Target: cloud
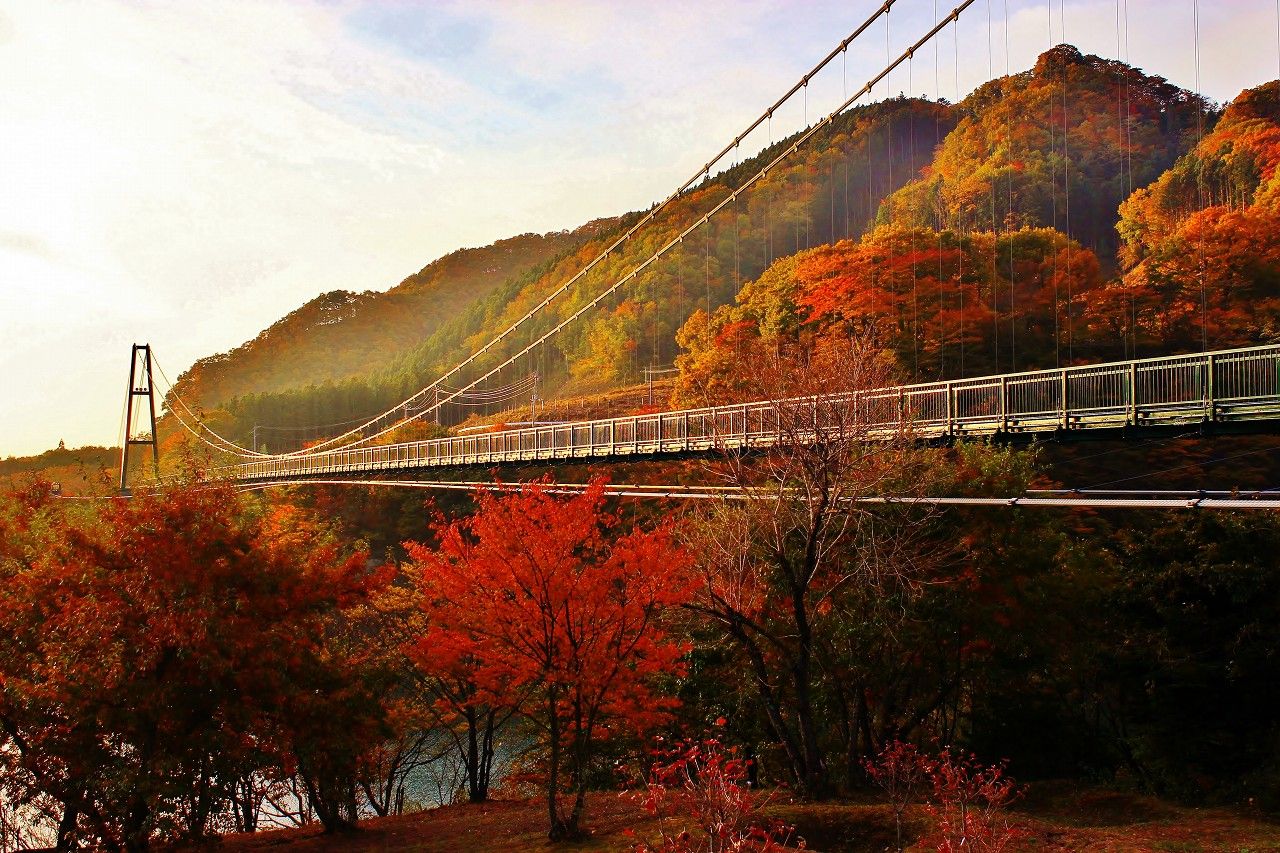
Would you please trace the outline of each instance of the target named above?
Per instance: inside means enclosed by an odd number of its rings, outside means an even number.
[[[153,341],[173,369],[238,342],[321,289],[383,287],[419,265],[435,247],[421,247],[434,185],[451,154],[423,128],[395,126],[396,105],[410,98],[419,110],[443,110],[468,95],[446,76],[344,40],[339,22],[324,9],[288,4],[127,5],[91,1],[73,5],[29,4],[5,11],[10,40],[0,52],[0,123],[5,129],[5,155],[0,165],[0,231],[6,235],[0,256],[7,369],[31,360],[33,348],[64,377],[79,376],[84,390],[76,402],[40,400],[41,380],[5,403],[65,422],[68,441],[108,441],[119,382],[109,351],[85,351],[121,337]],[[0,433],[3,450],[35,450],[47,440],[45,420],[19,418]]]
[[[43,239],[35,235],[15,232],[0,231],[0,250],[8,250],[12,252],[30,255],[44,259],[51,259],[54,255],[53,251]]]

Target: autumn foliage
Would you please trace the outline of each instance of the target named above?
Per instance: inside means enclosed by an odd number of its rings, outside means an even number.
[[[961,116],[954,131],[947,134],[919,177],[889,197],[880,210],[878,223],[925,227],[936,230],[1015,231],[1025,227],[1053,227],[1107,258],[1114,255],[1118,243],[1114,229],[1116,207],[1135,189],[1155,180],[1185,150],[1201,116],[1211,108],[1201,97],[1121,62],[1083,53],[1065,43],[1040,54],[1033,68],[983,83],[959,104]]]
[[[924,809],[931,818],[932,827],[924,840],[928,846],[944,853],[961,853],[965,851],[1002,851],[1021,835],[1019,830],[1011,825],[1004,810],[1020,796],[1021,790],[1006,774],[1003,764],[985,765],[972,754],[946,746],[934,756],[919,750],[913,745],[896,741],[886,745],[875,759],[864,762],[868,775],[887,795],[894,812],[899,850],[903,849],[903,814],[913,803],[923,801]]]
[[[1145,347],[1167,351],[1201,346],[1226,347],[1274,341],[1280,322],[1280,250],[1275,239],[1280,213],[1280,81],[1243,91],[1197,144],[1153,184],[1134,193],[1120,208],[1122,279],[1109,286],[1105,300],[1090,312],[1091,322],[1100,330],[1129,335]]]
[[[935,232],[926,229],[883,226],[856,242],[847,241],[802,252],[779,262],[744,287],[735,305],[720,307],[712,316],[696,313],[679,335],[686,352],[675,361],[682,371],[676,385],[682,403],[745,398],[751,378],[739,369],[748,353],[853,336],[892,356],[902,377],[922,381],[959,375],[979,375],[1052,363],[1058,350],[1074,338],[1081,351],[1086,343],[1083,311],[1101,287],[1100,264],[1095,254],[1049,228],[1027,228],[1007,234]]]
[[[362,703],[361,681],[350,677],[325,639],[334,619],[378,582],[360,552],[353,553],[285,507],[260,514],[225,488],[191,486],[107,503],[96,514],[74,512],[37,485],[8,501],[0,525],[0,736],[11,746],[0,757],[9,763],[0,779],[6,794],[55,819],[63,843],[89,843],[109,849],[141,850],[157,838],[197,837],[217,829],[212,821],[240,778],[254,772],[304,773],[310,784],[325,786],[342,743],[377,731],[377,706]]]
[[[634,794],[649,815],[657,819],[658,837],[655,842],[640,842],[635,853],[775,853],[784,849],[804,849],[804,840],[794,838],[794,829],[764,815],[764,809],[772,798],[749,785],[750,759],[742,758],[739,748],[726,745],[714,738],[684,741],[668,748],[656,750],[654,766],[644,786]]]
[[[622,532],[620,518],[604,509],[604,482],[596,481],[583,493],[565,497],[554,494],[547,483],[530,484],[511,494],[480,493],[475,514],[440,526],[438,549],[409,544],[428,626],[410,654],[427,673],[469,681],[475,688],[469,701],[482,706],[516,706],[536,724],[545,745],[545,784],[552,839],[578,835],[593,753],[600,740],[640,733],[663,721],[672,705],[657,688],[659,680],[682,673],[685,645],[667,634],[660,621],[664,610],[687,600],[689,558],[675,543],[668,528]]]
[[[742,352],[855,333],[893,355],[901,379],[927,381],[1161,353],[1271,342],[1280,328],[1280,258],[1273,235],[1280,224],[1280,81],[1245,91],[1220,114],[1197,96],[1123,65],[1060,46],[1042,55],[1033,70],[982,85],[960,105],[963,115],[916,177],[884,200],[872,231],[782,257],[742,287],[733,304],[694,313],[679,332],[680,403],[740,399],[744,389],[736,368]]]

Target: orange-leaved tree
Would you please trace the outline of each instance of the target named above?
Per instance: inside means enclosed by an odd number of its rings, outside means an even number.
[[[777,260],[755,280],[745,283],[734,304],[718,307],[713,314],[696,311],[680,330],[677,339],[684,351],[677,359],[676,403],[691,406],[752,399],[756,377],[743,363],[795,348],[820,348],[821,343],[856,338],[864,345],[892,355],[897,366],[893,379],[927,380],[1053,366],[1059,355],[1093,354],[1100,343],[1086,333],[1085,311],[1101,290],[1099,261],[1093,252],[1052,228],[1028,228],[1002,233],[927,229],[886,224],[855,241],[847,240]],[[1102,345],[1111,345],[1112,337],[1102,336]]]
[[[546,482],[531,483],[507,494],[479,493],[475,514],[440,526],[438,550],[408,542],[422,594],[428,626],[409,652],[425,671],[455,678],[464,674],[475,683],[471,701],[486,707],[518,705],[542,733],[546,754],[546,790],[552,840],[579,836],[590,763],[597,742],[612,735],[643,731],[662,721],[674,701],[660,695],[655,681],[682,674],[686,646],[668,635],[660,621],[663,611],[689,599],[689,559],[666,528],[622,532],[619,516],[606,511],[603,480],[594,480],[584,492],[567,497],[555,494]]]
[[[1148,351],[1182,351],[1202,347],[1230,347],[1274,342],[1280,322],[1280,251],[1273,236],[1280,225],[1280,80],[1243,91],[1225,110],[1220,121],[1155,182],[1134,192],[1119,208],[1123,280],[1108,286],[1104,300],[1089,305],[1090,323],[1112,335],[1129,335],[1136,345]]]
[[[263,512],[225,486],[194,484],[107,502],[91,512],[66,508],[42,494],[0,497],[0,664],[0,729],[16,762],[2,781],[50,804],[60,843],[140,851],[156,840],[194,837],[210,832],[238,777],[273,767],[311,771],[343,747],[307,736],[300,726],[305,718],[339,718],[333,699],[316,688],[336,677],[329,624],[346,606],[362,598],[378,578],[367,570],[365,554],[350,552],[316,526],[283,510]],[[378,727],[378,710],[352,697],[338,737],[369,734]]]

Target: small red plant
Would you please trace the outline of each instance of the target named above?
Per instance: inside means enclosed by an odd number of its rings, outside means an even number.
[[[896,850],[904,850],[902,833],[903,819],[907,808],[923,794],[934,763],[933,759],[922,753],[912,744],[894,741],[885,746],[876,758],[864,760],[864,767],[871,781],[884,790],[893,809],[896,833]]]
[[[934,820],[933,836],[924,840],[942,853],[967,853],[971,851],[1002,851],[1019,836],[1019,831],[1007,823],[1002,811],[1022,794],[1014,781],[1005,775],[1005,764],[982,765],[974,754],[945,748],[936,757],[922,753],[913,745],[895,741],[886,745],[877,757],[864,763],[869,778],[885,791],[894,813],[898,851],[903,849],[902,826],[906,810],[918,799],[924,800],[924,808]]]
[[[1002,811],[1023,793],[1006,774],[1004,764],[982,765],[973,754],[946,748],[930,763],[929,776],[932,787],[930,801],[925,807],[935,821],[935,845],[939,853],[965,853],[969,851],[1002,851],[1021,834],[1016,828],[1009,825]]]
[[[700,741],[685,741],[672,749],[660,750],[646,785],[636,795],[650,815],[658,818],[659,839],[656,844],[641,842],[635,847],[636,853],[770,853],[782,850],[791,840],[793,828],[763,817],[762,810],[770,800],[747,785],[749,760],[740,758],[736,747],[726,747],[713,738]],[[798,847],[803,848],[803,841],[797,840]]]

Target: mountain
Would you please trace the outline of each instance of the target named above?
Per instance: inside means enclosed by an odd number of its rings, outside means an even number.
[[[321,294],[236,349],[198,360],[178,382],[178,392],[187,400],[211,410],[244,393],[274,393],[370,373],[432,334],[441,324],[512,278],[568,250],[610,226],[604,221],[589,223],[572,231],[518,235],[482,248],[461,249],[440,258],[387,291],[358,293],[342,290]]]
[[[318,298],[234,352],[201,361],[185,378],[233,438],[248,443],[255,425],[303,438],[394,405],[475,352],[477,357],[449,380],[455,387],[471,381],[552,332],[532,353],[485,382],[494,393],[537,372],[541,396],[590,393],[641,380],[646,366],[700,363],[731,371],[734,359],[716,356],[730,326],[736,338],[855,326],[872,332],[909,377],[953,376],[1121,356],[1137,346],[1134,334],[1113,328],[1136,274],[1152,281],[1162,257],[1187,257],[1186,252],[1157,246],[1138,212],[1160,207],[1143,193],[1185,202],[1188,188],[1175,177],[1214,151],[1216,186],[1203,197],[1223,200],[1224,216],[1270,204],[1269,130],[1274,90],[1245,93],[1222,114],[1198,96],[1137,69],[1062,45],[1041,55],[1032,69],[985,83],[958,105],[900,97],[847,111],[732,202],[730,192],[798,141],[795,135],[690,189],[515,333],[482,350],[488,341],[577,274],[598,253],[644,215],[637,211],[560,235],[528,236],[450,255],[385,294],[331,294]],[[628,273],[694,224],[675,247],[633,279]],[[1151,214],[1162,236],[1184,215]],[[441,413],[448,424],[477,410],[452,407]],[[700,218],[723,201],[727,206],[702,226]],[[599,299],[598,305],[570,324],[574,312]],[[619,280],[625,285],[603,300],[598,296]]]
[[[906,183],[931,158],[934,144],[954,127],[951,105],[901,98],[850,110],[779,166],[635,281],[541,347],[532,360],[504,373],[491,384],[500,385],[538,371],[543,394],[590,392],[638,380],[645,365],[671,363],[677,353],[674,333],[695,310],[732,301],[740,287],[779,257],[861,232],[869,227],[883,198]],[[303,438],[307,425],[339,423],[383,410],[422,387],[512,323],[568,279],[644,214],[635,212],[573,231],[560,254],[544,252],[542,263],[513,267],[502,281],[495,275],[482,290],[443,266],[430,277],[434,299],[453,293],[458,300],[448,316],[395,338],[382,332],[379,345],[351,344],[341,372],[327,363],[324,341],[340,338],[384,315],[388,323],[406,323],[397,313],[415,310],[396,301],[405,285],[383,294],[322,298],[236,351],[199,362],[182,380],[200,392],[206,408],[221,407],[230,419],[227,429],[238,441],[251,442],[253,426],[269,425]],[[511,355],[564,320],[678,234],[796,141],[792,136],[690,190],[515,335],[492,347],[452,383],[460,384]],[[286,449],[282,435],[271,448]],[[466,413],[453,411],[446,418],[452,421]]]
[[[1156,179],[1195,142],[1197,128],[1213,124],[1217,112],[1199,96],[1118,61],[1083,54],[1071,45],[1060,45],[1042,54],[1032,69],[984,83],[959,105],[961,115],[955,130],[946,137],[924,175],[889,198],[879,212],[878,222],[958,231],[1052,227],[1062,230],[1109,262],[1117,253],[1117,208],[1134,190]]]
[[[1119,212],[1143,197],[1141,187],[1179,169],[1205,128],[1213,129],[1204,145],[1237,124],[1231,109],[1223,119],[1200,97],[1126,65],[1060,45],[1040,56],[1032,69],[985,83],[954,108],[955,128],[943,136],[928,163],[878,207],[874,227],[860,237],[813,248],[781,260],[743,288],[734,303],[692,318],[679,334],[684,348],[676,397],[686,405],[750,394],[738,366],[754,347],[764,352],[852,333],[875,344],[891,357],[903,379],[924,381],[1117,358],[1134,351],[1132,336],[1119,335],[1104,322],[1126,315],[1114,276],[1121,262],[1132,264],[1131,238]],[[1169,194],[1185,198],[1185,187]],[[1267,111],[1255,104],[1249,114]]]
[[[1121,207],[1118,231],[1123,241],[1120,255],[1124,274],[1093,308],[1093,321],[1100,334],[1130,336],[1142,351],[1229,347],[1280,342],[1280,188],[1280,80],[1243,91],[1226,108],[1220,120],[1158,180],[1134,193]]]

